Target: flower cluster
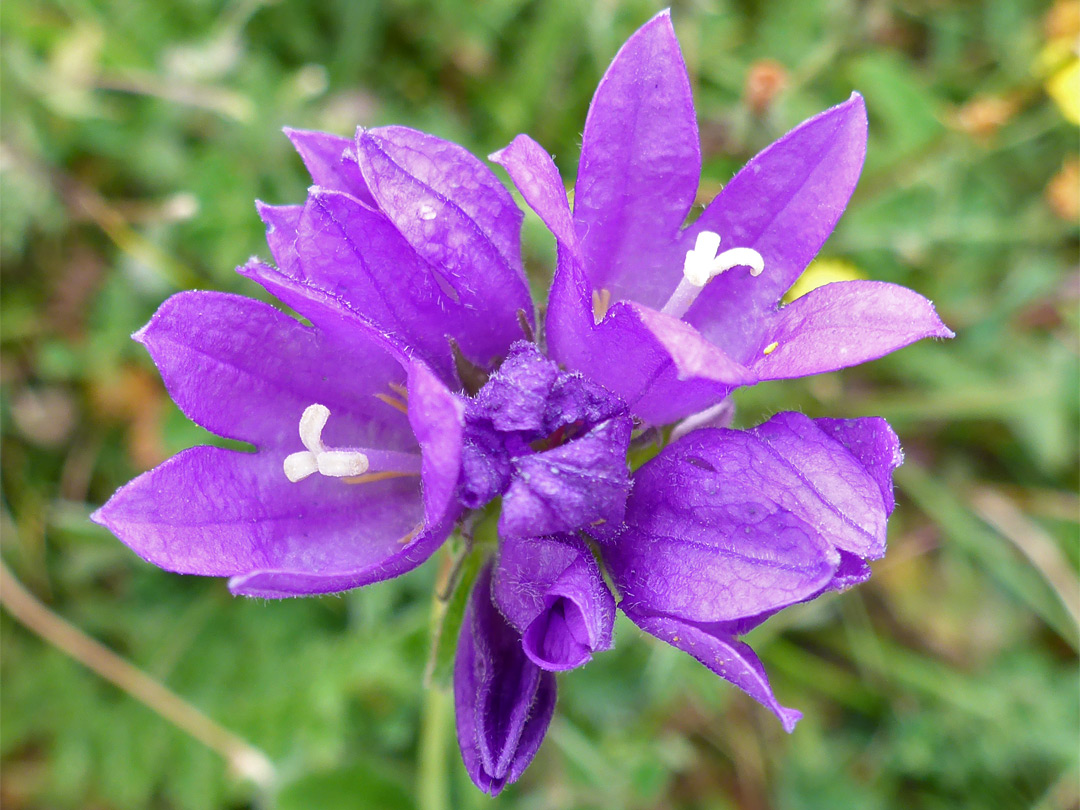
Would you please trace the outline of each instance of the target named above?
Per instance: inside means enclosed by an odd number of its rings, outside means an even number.
[[[521,210],[492,170],[457,145],[400,126],[358,131],[355,139],[287,130],[315,182],[302,206],[259,206],[275,266],[253,259],[239,269],[311,324],[252,299],[212,292],[185,292],[168,299],[139,334],[178,406],[195,422],[223,437],[254,444],[254,453],[207,447],[190,448],[123,487],[93,516],[145,559],[173,572],[228,577],[233,593],[269,598],[336,592],[397,576],[421,564],[471,515],[500,498],[497,545],[473,586],[458,643],[453,685],[461,752],[473,782],[492,795],[519,777],[540,745],[555,706],[557,672],[573,669],[611,645],[616,602],[600,567],[615,585],[621,610],[643,630],[686,652],[772,710],[790,732],[800,714],[777,703],[759,659],[739,637],[786,606],[861,582],[885,549],[886,520],[893,507],[891,472],[902,460],[896,436],[882,419],[816,420],[788,411],[748,431],[730,429],[730,394],[741,385],[831,371],[882,356],[922,338],[952,336],[924,297],[892,284],[856,280],[825,285],[783,307],[779,302],[831,233],[857,182],[865,152],[866,114],[859,95],[809,120],[755,157],[688,226],[702,166],[690,84],[667,13],[652,19],[623,46],[597,89],[586,122],[572,210],[560,175],[547,152],[524,134],[493,156],[557,240],[557,264],[540,335],[521,258]],[[634,443],[667,442],[653,459],[631,472],[626,457]]]

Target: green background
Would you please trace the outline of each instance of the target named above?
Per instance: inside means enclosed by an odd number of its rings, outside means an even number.
[[[471,788],[446,725],[430,724],[433,756],[419,767],[429,620],[436,561],[401,579],[337,597],[273,602],[230,598],[223,581],[176,577],[146,565],[87,517],[119,484],[183,447],[210,440],[170,404],[144,351],[128,338],[170,293],[190,287],[261,293],[231,270],[253,254],[268,255],[252,201],[299,202],[309,180],[280,130],[283,124],[350,134],[357,124],[404,123],[459,142],[482,156],[527,130],[555,155],[565,177],[573,178],[584,115],[595,84],[622,41],[661,7],[649,2],[407,0],[356,2],[6,0],[1,6],[2,200],[2,559],[39,600],[272,757],[277,778],[261,790],[229,774],[221,757],[2,613],[0,804],[5,808],[632,808],[1076,808],[1078,735],[1077,222],[1067,203],[1077,181],[1052,181],[1077,151],[1077,131],[1046,96],[1036,62],[1047,41],[1049,5],[1029,0],[796,0],[675,3],[673,14],[695,87],[709,189],[718,189],[748,157],[804,118],[861,90],[870,111],[869,159],[858,191],[823,255],[850,261],[867,277],[906,284],[931,298],[958,339],[920,344],[859,369],[739,392],[739,423],[747,426],[782,408],[830,416],[885,415],[906,445],[888,554],[864,587],[782,613],[752,635],[782,701],[807,715],[790,737],[766,711],[688,658],[619,621],[616,649],[560,679],[560,703],[546,741],[525,777],[493,802]],[[746,77],[765,58],[782,64],[787,85],[765,109],[747,104]],[[526,261],[542,292],[553,247],[531,213],[526,221]]]

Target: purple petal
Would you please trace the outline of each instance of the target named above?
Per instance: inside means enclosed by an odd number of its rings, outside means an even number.
[[[449,382],[457,383],[449,338],[455,338],[467,355],[488,350],[480,317],[466,309],[446,282],[429,263],[422,259],[385,216],[346,194],[313,190],[307,200],[297,238],[301,278],[349,304],[389,338],[422,357]]]
[[[272,206],[256,200],[256,209],[266,228],[266,237],[271,253],[278,268],[290,275],[300,275],[296,245],[297,234],[304,205]]]
[[[284,131],[301,157],[315,185],[327,190],[334,190],[347,193],[370,205],[375,204],[359,169],[353,140],[319,131],[299,130],[286,127]]]
[[[509,625],[491,601],[491,565],[481,572],[466,609],[455,660],[454,689],[458,742],[469,776],[480,789],[493,796],[520,777],[540,746],[554,710],[556,691],[555,676],[532,663],[523,652],[520,635]]]
[[[555,358],[569,367],[582,372],[624,400],[634,415],[651,424],[666,424],[699,412],[723,400],[736,386],[755,383],[756,376],[680,320],[629,302],[619,302],[612,307],[604,321],[576,341],[567,340],[551,344],[560,348]]]
[[[512,218],[520,225],[520,212],[514,207],[516,219],[504,209],[491,183],[496,184],[513,208],[512,198],[485,167],[489,179],[467,171],[457,152],[441,150],[429,156],[418,150],[427,146],[429,135],[412,145],[387,138],[382,131],[369,131],[359,135],[358,146],[363,174],[381,210],[416,251],[436,268],[470,317],[472,350],[466,357],[484,367],[491,367],[522,334],[517,313],[522,312],[533,323],[533,306],[520,262],[512,263],[503,251],[511,251],[506,223]],[[453,179],[462,182],[461,188],[452,185]]]
[[[347,302],[306,279],[288,273],[253,258],[244,265],[237,268],[237,272],[261,285],[266,291],[310,321],[320,332],[330,336],[333,341],[345,346],[373,341],[404,366],[409,355],[399,341],[390,339],[350,306]]]
[[[753,367],[763,380],[792,378],[836,370],[876,359],[926,337],[950,338],[955,336],[941,321],[928,300],[909,289],[890,283],[870,281],[851,281],[827,284],[801,297],[771,316],[762,348],[766,342],[772,348],[768,354],[760,353]]]
[[[521,257],[520,232],[523,215],[510,194],[490,169],[467,150],[456,144],[416,130],[400,126],[388,126],[358,133],[359,142],[368,160],[372,159],[372,145],[403,171],[441,197],[451,202],[476,224],[497,248],[508,266],[516,270],[524,281],[525,277]],[[364,171],[375,168],[365,164]]]
[[[408,418],[422,453],[422,477],[425,520],[429,525],[441,522],[446,514],[454,512],[454,497],[461,469],[464,423],[464,405],[460,398],[449,391],[443,383],[421,362],[411,359],[408,364]]]
[[[843,591],[867,581],[871,575],[870,565],[866,561],[855,555],[841,550],[841,561],[836,573],[825,589],[831,591]]]
[[[212,447],[196,447],[181,453],[121,488],[93,517],[149,562],[177,573],[236,577],[231,585],[234,592],[267,597],[295,596],[339,591],[399,575],[422,563],[448,535],[452,523],[423,528],[419,478],[409,477],[355,485],[317,475],[293,484],[282,473],[282,454],[273,450],[243,453]]]
[[[625,298],[659,306],[670,292],[682,268],[670,265],[668,247],[676,237],[694,201],[701,167],[697,128],[689,79],[667,11],[651,19],[623,45],[597,88],[586,120],[577,182],[575,188],[574,216],[586,269],[593,287],[610,289],[616,300]]]
[[[529,206],[536,212],[558,241],[573,249],[577,249],[577,237],[563,181],[550,155],[535,141],[527,135],[521,133],[507,147],[489,156],[492,161],[504,167]]]
[[[769,709],[779,718],[785,730],[790,733],[802,715],[799,711],[783,707],[776,700],[762,664],[749,646],[737,640],[720,625],[698,624],[669,616],[654,615],[630,609],[625,612],[640,628],[675,647],[688,653],[719,676],[732,683]]]
[[[397,546],[372,570],[348,570],[331,575],[321,572],[310,572],[287,565],[270,566],[233,579],[229,586],[234,593],[268,597],[287,595],[308,589],[323,592],[349,589],[404,573],[424,562],[447,537],[461,511],[454,497],[461,467],[464,406],[420,361],[407,361],[408,417],[423,456],[420,479],[423,510],[422,521],[414,528],[415,536],[398,537]]]
[[[620,522],[629,488],[626,454],[633,425],[629,416],[619,416],[601,423],[582,436],[553,449],[514,459],[515,475],[504,497],[498,531],[501,537],[546,535],[577,530],[596,522]]]
[[[745,247],[757,250],[764,259],[765,270],[758,278],[736,270],[724,273],[711,281],[688,312],[685,319],[739,362],[750,362],[759,356],[765,321],[784,292],[793,284],[831,233],[857,183],[865,155],[866,113],[862,98],[854,93],[851,99],[808,120],[753,158],[730,182],[682,236],[682,252],[692,247],[699,232],[706,230],[720,234],[723,248]]]
[[[626,605],[650,612],[671,614],[690,621],[707,622],[731,621],[793,604],[820,590],[833,578],[840,556],[817,527],[821,514],[836,518],[820,500],[802,509],[804,484],[787,463],[749,433],[706,428],[673,443],[637,471],[625,515],[626,528],[616,539],[602,544],[603,558]]]
[[[558,671],[572,669],[589,661],[593,652],[611,648],[615,606],[613,598],[590,551],[583,541],[571,534],[551,537],[500,537],[498,560],[494,572],[493,599],[503,615],[522,635],[525,654],[542,669]]]
[[[846,448],[863,466],[879,486],[887,514],[891,514],[895,506],[892,477],[892,473],[903,463],[904,457],[898,438],[885,419],[878,417],[851,419],[818,419],[814,421],[819,428]]]
[[[594,324],[592,289],[586,277],[579,258],[572,249],[564,244],[558,244],[557,249],[557,260],[549,296],[544,328],[550,358],[573,369],[581,370],[597,364],[593,359],[590,346]]]
[[[272,448],[299,447],[298,426],[303,409],[316,402],[328,407],[333,415],[327,426],[327,440],[340,446],[374,446],[390,449],[414,449],[416,444],[402,415],[373,396],[388,390],[388,384],[406,381],[400,365],[374,342],[359,335],[352,336],[348,349],[325,332],[307,326],[266,304],[240,296],[213,292],[182,292],[168,299],[135,338],[145,345],[157,365],[172,398],[189,419],[219,435]]]
[[[776,454],[768,463],[772,470],[774,488],[788,490],[782,494],[773,493],[777,503],[802,516],[814,515],[812,523],[836,547],[864,558],[876,559],[885,553],[886,523],[890,509],[884,499],[879,480],[869,472],[865,464],[808,417],[794,412],[784,412],[747,432]],[[892,434],[886,423],[881,430]]]
[[[860,558],[845,551],[839,551],[839,566],[832,578],[819,590],[801,599],[799,603],[811,601],[828,592],[835,591],[843,591],[868,580],[872,574],[869,564]],[[760,625],[783,608],[775,608],[758,614],[724,622],[708,623],[707,626],[712,633],[738,637],[744,635]]]
[[[468,509],[479,509],[504,492],[508,486],[514,471],[513,458],[518,452],[525,452],[525,442],[520,442],[523,447],[513,447],[507,436],[492,429],[487,421],[470,419],[467,411],[464,439],[461,476],[458,499]]]
[[[562,373],[557,365],[543,355],[535,344],[522,341],[514,344],[504,361],[477,394],[470,408],[471,413],[490,421],[495,430],[502,432],[520,431],[539,437],[546,435],[554,428],[548,426],[549,399],[553,388]]]

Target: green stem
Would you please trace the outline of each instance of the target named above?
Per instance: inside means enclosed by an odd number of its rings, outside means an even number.
[[[449,810],[449,786],[447,762],[450,719],[451,715],[449,693],[435,684],[425,689],[422,711],[419,751],[418,780],[418,810]]]

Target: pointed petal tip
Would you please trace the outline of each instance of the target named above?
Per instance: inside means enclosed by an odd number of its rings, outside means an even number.
[[[305,142],[310,139],[327,138],[338,138],[339,136],[320,130],[316,130],[283,126],[282,131],[299,153],[304,156]]]
[[[850,115],[852,123],[856,125],[865,132],[868,128],[868,117],[866,105],[864,97],[857,91],[853,91],[849,99],[836,106],[834,109],[843,110]]]
[[[941,339],[951,339],[956,337],[956,333],[947,326],[936,313],[936,309],[931,302],[930,306],[937,320],[937,328],[929,336]]]
[[[532,139],[524,133],[520,133],[513,138],[506,146],[488,155],[488,159],[500,165],[504,165],[508,155],[519,143],[531,141]]]
[[[271,588],[260,587],[260,581],[265,572],[256,570],[232,576],[228,579],[227,586],[231,595],[235,597],[242,597],[268,599],[279,599],[294,598],[306,594],[293,593]]]
[[[274,214],[275,209],[281,207],[270,204],[256,198],[254,205],[257,214],[268,232],[275,231]]]
[[[864,97],[857,90],[852,92],[848,99],[824,110],[796,127],[793,132],[812,122],[826,120],[839,116],[845,119],[845,123],[840,127],[849,127],[863,131],[865,139],[865,133],[868,128],[867,110]]]
[[[790,734],[793,733],[798,722],[802,719],[803,715],[801,711],[784,707],[780,707],[776,710],[776,714],[786,732]]]
[[[255,278],[259,275],[261,267],[265,266],[261,259],[257,256],[253,255],[244,263],[236,267],[236,272],[247,278]]]
[[[236,596],[252,596],[255,595],[245,590],[246,583],[251,577],[251,573],[246,573],[233,576],[228,579],[227,584],[228,589],[231,595]]]
[[[665,8],[657,13],[630,36],[623,47],[631,41],[643,36],[667,36],[676,41],[676,47],[678,47],[677,41],[671,18],[671,8]]]
[[[938,313],[935,305],[930,299],[919,296],[922,300],[924,307],[924,313],[929,324],[926,328],[924,337],[943,339],[951,339],[956,337],[956,333],[948,327]]]

